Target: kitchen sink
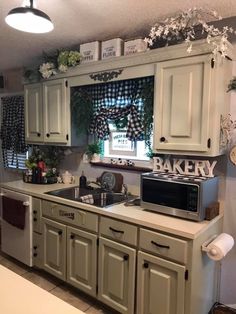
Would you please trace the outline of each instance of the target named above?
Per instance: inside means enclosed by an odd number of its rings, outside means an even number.
[[[106,207],[115,204],[125,202],[135,197],[133,196],[126,196],[125,194],[121,193],[117,193],[99,188],[90,188],[92,187],[85,188],[75,187],[71,187],[69,188],[62,189],[51,191],[45,193],[47,194],[55,196],[62,198],[80,202],[89,204],[100,207]]]

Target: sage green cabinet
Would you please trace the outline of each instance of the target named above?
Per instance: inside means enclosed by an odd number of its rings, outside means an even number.
[[[226,147],[222,141],[221,126],[221,121],[222,117],[226,117],[229,111],[229,95],[226,93],[228,81],[227,77],[231,77],[230,66],[230,62],[226,60],[218,60],[215,63],[211,54],[202,55],[182,58],[157,63],[155,71],[156,84],[155,88],[154,123],[154,151],[161,153],[183,154],[211,156],[216,156],[225,152]]]
[[[25,86],[24,92],[25,98],[25,133],[26,141],[30,143],[55,143],[67,145],[69,143],[70,127],[70,111],[68,99],[68,88],[66,83],[66,79],[56,79],[58,80],[53,80],[42,83],[30,84]]]
[[[138,252],[137,280],[137,314],[184,314],[185,302],[184,304],[185,288],[185,266],[180,265],[146,253]]]
[[[59,278],[66,281],[66,226],[60,223],[52,221],[46,218],[42,218],[43,238],[43,247],[44,251],[43,256],[43,268],[50,273]]]
[[[135,268],[136,250],[127,246],[101,237],[99,241],[98,286],[98,299],[121,313],[128,313],[130,314],[134,312],[135,280]]]
[[[67,282],[89,294],[95,297],[96,296],[97,260],[97,236],[93,234],[80,230],[71,227],[67,227]]]

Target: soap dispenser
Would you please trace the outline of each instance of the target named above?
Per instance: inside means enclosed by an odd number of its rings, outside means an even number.
[[[79,179],[79,187],[81,188],[85,188],[87,185],[87,179],[85,175],[84,176],[84,171],[82,171],[82,173]]]

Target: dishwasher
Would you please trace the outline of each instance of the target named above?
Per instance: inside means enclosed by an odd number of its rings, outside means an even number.
[[[2,188],[1,191],[1,204],[2,208],[1,231],[1,248],[3,252],[25,264],[29,266],[33,266],[32,253],[33,238],[32,231],[32,197],[24,194],[12,191]]]

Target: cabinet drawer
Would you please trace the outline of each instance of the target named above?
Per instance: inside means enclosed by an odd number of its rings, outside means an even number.
[[[95,232],[98,232],[98,216],[95,214],[91,213],[78,209],[48,201],[43,201],[42,208],[43,215],[49,217],[56,219],[58,221],[68,224],[81,227],[88,230]]]
[[[178,261],[178,262],[186,264],[187,260],[187,253],[188,245],[187,241],[175,238],[162,234],[154,232],[144,229],[140,228],[140,248],[143,250],[148,251],[161,256],[170,258],[170,259]]]
[[[41,208],[41,200],[36,198],[34,198],[32,199],[32,203],[33,221],[33,231],[40,233],[42,233],[41,220],[42,213]]]
[[[121,241],[125,243],[137,246],[137,227],[123,222],[118,221],[108,218],[103,217],[101,218],[100,229],[100,233],[103,235],[116,240],[117,241]]]

